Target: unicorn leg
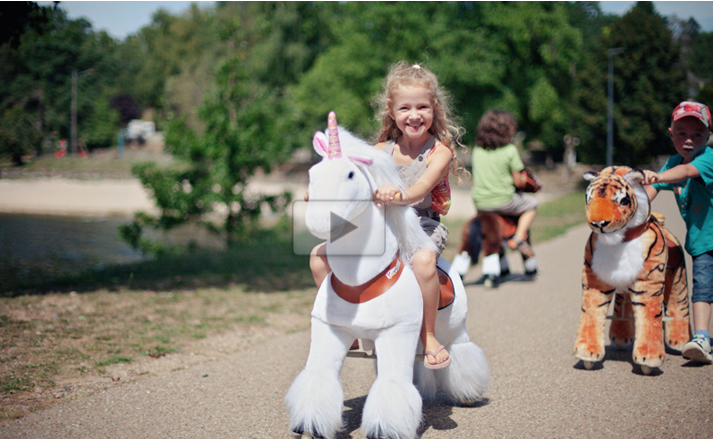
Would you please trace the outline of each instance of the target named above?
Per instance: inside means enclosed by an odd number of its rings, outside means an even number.
[[[422,399],[412,382],[413,372],[413,364],[420,330],[419,326],[409,326],[400,325],[383,330],[375,340],[377,358],[378,376],[371,388],[364,406],[361,429],[368,438],[383,438],[402,439],[415,438],[421,419]]]
[[[441,370],[437,370],[435,375],[438,381],[438,386],[449,398],[453,403],[468,405],[482,399],[489,383],[489,368],[484,354],[480,347],[469,341],[455,343],[449,346],[452,360],[450,367]]]
[[[441,370],[431,370],[424,367],[423,362],[415,361],[414,366],[414,383],[424,399],[429,400],[435,399],[439,390],[445,393],[453,404],[469,405],[482,399],[489,382],[489,368],[484,354],[480,347],[470,341],[463,321],[459,326],[455,340],[446,346],[451,354],[451,363],[449,367]],[[441,333],[447,333],[443,329]]]
[[[337,327],[331,326],[312,317],[311,343],[309,356],[305,368],[297,377],[292,384],[285,398],[286,405],[289,413],[291,430],[298,433],[306,432],[318,437],[333,438],[343,425],[342,420],[343,392],[339,381],[339,377],[347,351],[354,337]]]

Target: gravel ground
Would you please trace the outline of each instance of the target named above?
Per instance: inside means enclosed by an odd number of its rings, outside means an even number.
[[[713,438],[713,366],[695,366],[677,355],[668,355],[660,371],[650,376],[641,375],[631,362],[631,352],[609,350],[601,368],[586,372],[572,355],[580,309],[582,252],[589,230],[583,225],[554,240],[535,246],[541,273],[535,282],[507,282],[492,291],[474,283],[480,276],[477,266],[465,277],[469,306],[468,326],[471,339],[483,348],[491,367],[492,381],[483,403],[470,408],[425,403],[421,438],[587,438],[607,436],[622,438]],[[308,353],[309,331],[301,331],[184,369],[115,387],[84,398],[67,400],[51,408],[0,425],[0,438],[228,438],[292,438],[283,401],[287,388],[304,365]],[[363,439],[359,424],[365,397],[375,377],[372,360],[347,359],[341,376],[345,392],[344,415],[346,428],[339,438]],[[683,225],[672,199],[663,194],[654,202],[654,209],[667,215],[669,228],[681,239],[684,235]],[[510,257],[513,273],[523,270],[513,253]]]

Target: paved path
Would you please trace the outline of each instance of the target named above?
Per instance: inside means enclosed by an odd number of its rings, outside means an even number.
[[[466,277],[469,306],[469,334],[484,350],[491,366],[492,382],[483,405],[467,408],[425,404],[422,438],[709,438],[713,436],[713,366],[695,367],[679,356],[669,355],[657,376],[645,376],[635,373],[630,352],[609,351],[601,369],[584,371],[571,354],[579,317],[582,252],[589,232],[583,225],[554,240],[535,246],[541,273],[535,282],[507,282],[496,290],[487,290],[471,282],[480,276],[476,267]],[[303,367],[308,351],[309,333],[301,332],[271,340],[265,344],[204,364],[151,379],[131,383],[82,399],[72,400],[0,426],[0,438],[127,438],[291,438],[283,397],[290,383]],[[375,376],[371,360],[347,359],[342,375],[345,392],[345,430],[339,438],[364,438],[358,427],[364,399]],[[683,239],[682,223],[671,200],[663,194],[653,207],[668,216],[670,228]],[[519,269],[515,256],[511,258],[514,271]]]

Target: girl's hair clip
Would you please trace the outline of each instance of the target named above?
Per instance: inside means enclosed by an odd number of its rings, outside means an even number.
[[[421,66],[417,64],[414,64],[412,67],[415,69],[421,69]]]

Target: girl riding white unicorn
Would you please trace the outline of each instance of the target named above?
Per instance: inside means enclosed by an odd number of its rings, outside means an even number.
[[[291,429],[308,437],[312,435],[333,438],[342,426],[343,395],[339,377],[347,352],[355,339],[367,340],[375,346],[378,374],[364,405],[361,429],[369,437],[415,438],[421,419],[422,396],[433,397],[440,389],[454,402],[467,404],[482,398],[489,378],[487,363],[481,349],[469,341],[466,329],[467,299],[459,276],[442,257],[439,262],[450,276],[454,297],[437,312],[434,325],[441,342],[450,353],[451,366],[438,370],[426,369],[423,361],[414,362],[423,320],[423,301],[418,280],[411,267],[414,255],[421,248],[435,253],[436,246],[424,232],[414,209],[400,205],[373,201],[373,194],[386,184],[405,190],[392,157],[343,130],[337,130],[336,119],[332,112],[328,132],[316,134],[312,145],[323,160],[311,168],[306,224],[311,233],[325,240],[324,253],[331,271],[320,285],[312,312],[310,353],[305,367],[292,384],[286,396]],[[354,228],[346,234],[337,229],[347,223]]]

